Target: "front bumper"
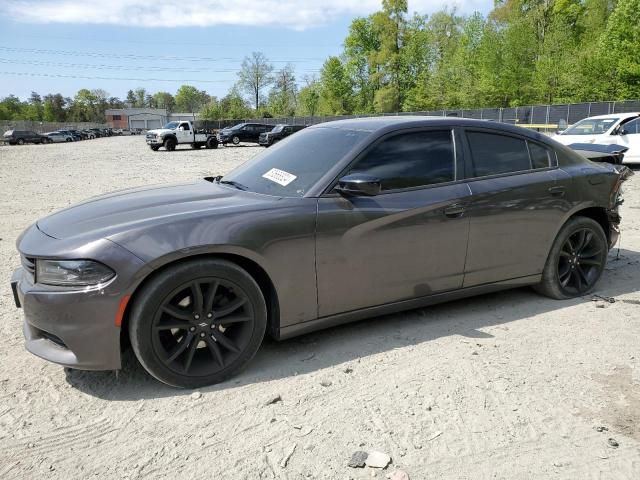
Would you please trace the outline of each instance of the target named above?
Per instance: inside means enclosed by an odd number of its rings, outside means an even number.
[[[34,224],[18,238],[18,248],[23,256],[36,261],[40,258],[90,258],[108,265],[116,272],[116,276],[104,284],[90,287],[76,288],[43,285],[35,282],[33,271],[35,267],[25,267],[25,263],[12,274],[11,286],[16,306],[24,311],[23,331],[25,338],[25,346],[28,351],[41,358],[68,367],[86,370],[112,370],[121,368],[120,326],[116,323],[119,307],[124,298],[131,295],[147,272],[142,261],[127,250],[106,239],[91,242],[53,239],[41,232]]]
[[[23,268],[18,268],[10,279],[16,305],[24,310],[24,318],[23,331],[26,349],[31,353],[46,360],[68,367],[86,370],[111,370],[120,368],[120,329],[114,322],[119,302],[105,294],[105,288],[91,291],[59,291],[43,289],[34,284]]]

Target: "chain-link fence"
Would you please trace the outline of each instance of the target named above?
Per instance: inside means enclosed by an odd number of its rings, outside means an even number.
[[[448,116],[496,121],[504,123],[514,124],[544,132],[553,131],[591,116],[640,111],[640,100],[627,100],[625,101],[594,102],[571,104],[542,105],[500,108],[467,109],[451,110],[447,109],[429,111],[333,116],[287,117],[220,120],[203,121],[207,128],[222,128],[245,122],[253,122],[273,125],[277,124],[310,125],[336,120],[362,117],[400,115],[441,116]]]
[[[51,122],[29,121],[0,121],[0,136],[7,130],[19,130],[34,131],[40,133],[44,133],[54,131],[61,129],[75,129],[80,130],[90,128],[107,128],[106,124],[87,122]]]

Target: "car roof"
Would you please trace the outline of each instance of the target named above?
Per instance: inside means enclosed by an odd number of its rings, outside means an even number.
[[[495,121],[470,119],[457,117],[425,116],[408,115],[406,116],[389,116],[354,118],[317,124],[308,128],[333,128],[349,130],[355,130],[382,133],[408,128],[431,127],[445,127],[449,128],[454,126],[483,128],[526,136],[539,140],[548,140],[548,137],[531,130],[513,125]]]
[[[636,116],[640,116],[640,112],[629,112],[625,113],[618,113],[601,115],[588,117],[583,120],[592,119],[600,119],[613,118],[617,119],[630,118]]]

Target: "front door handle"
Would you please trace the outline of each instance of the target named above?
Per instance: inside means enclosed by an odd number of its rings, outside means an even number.
[[[459,217],[463,215],[465,211],[465,206],[461,204],[452,204],[444,209],[444,215],[450,218],[455,218]]]
[[[556,197],[560,197],[564,196],[566,190],[565,187],[559,186],[555,186],[557,187],[552,187],[548,189],[548,191],[552,196]]]

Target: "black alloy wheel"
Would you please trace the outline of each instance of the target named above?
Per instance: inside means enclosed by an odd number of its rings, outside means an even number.
[[[605,268],[608,252],[608,242],[601,225],[591,218],[583,217],[576,217],[571,219],[563,226],[555,240],[544,268],[540,284],[535,287],[542,294],[557,299],[575,298],[589,293],[595,286]]]
[[[260,289],[251,276],[245,271],[233,263],[216,259],[206,259],[198,261],[188,261],[164,272],[145,287],[132,310],[129,331],[132,346],[138,358],[147,371],[162,382],[179,387],[194,388],[223,381],[244,366],[254,356],[260,345],[266,329],[266,306]]]
[[[606,245],[590,228],[582,228],[568,236],[560,251],[557,267],[558,280],[562,289],[572,296],[586,293],[594,286],[600,275],[600,269],[607,250]]]

